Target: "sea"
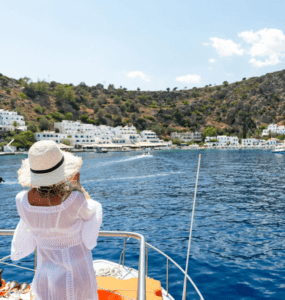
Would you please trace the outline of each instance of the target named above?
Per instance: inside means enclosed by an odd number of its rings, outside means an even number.
[[[110,231],[130,231],[143,234],[148,242],[168,255],[184,269],[186,265],[188,242],[199,154],[201,154],[201,163],[189,260],[188,273],[206,300],[235,299],[243,300],[256,299],[285,299],[285,166],[285,156],[262,150],[167,150],[163,151],[153,151],[147,156],[141,152],[75,153],[83,158],[83,164],[81,170],[81,182],[92,198],[100,202],[103,208],[103,222],[101,230]],[[22,189],[17,180],[17,172],[25,156],[0,156],[0,175],[6,182],[0,184],[0,229],[14,229],[19,221],[14,198]],[[92,251],[93,259],[107,259],[118,263],[123,249],[123,238],[99,237],[97,246]],[[161,281],[163,287],[166,288],[166,258],[149,248],[148,269],[148,276]],[[170,262],[169,267],[169,291],[175,300],[182,298],[184,275]],[[3,276],[6,280],[12,280],[32,282],[33,272],[6,265],[0,265],[4,269]],[[138,269],[139,241],[129,238],[126,242],[126,250],[125,265]],[[0,237],[0,258],[10,254],[11,237]],[[23,267],[33,268],[34,254],[15,263]],[[187,299],[201,299],[189,282],[187,288]]]

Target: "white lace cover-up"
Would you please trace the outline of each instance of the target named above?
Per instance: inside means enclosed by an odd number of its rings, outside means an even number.
[[[35,295],[34,300],[98,300],[96,275],[94,271],[91,251],[97,244],[97,240],[102,220],[102,208],[100,203],[90,199],[86,200],[82,193],[75,191],[61,204],[57,206],[43,207],[29,205],[27,191],[22,191],[16,197],[17,209],[21,218],[18,224],[13,237],[11,251],[11,260],[18,260],[32,253],[37,246],[37,268],[35,276],[32,283],[32,289]]]

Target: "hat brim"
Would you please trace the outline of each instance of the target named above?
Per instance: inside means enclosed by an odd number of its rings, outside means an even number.
[[[60,167],[53,171],[48,173],[38,174],[31,172],[30,167],[29,158],[22,161],[22,166],[18,171],[18,175],[19,182],[22,186],[26,187],[37,188],[43,186],[48,186],[59,183],[72,176],[76,174],[80,170],[82,163],[82,158],[74,155],[70,153],[62,151],[64,158],[64,162]]]

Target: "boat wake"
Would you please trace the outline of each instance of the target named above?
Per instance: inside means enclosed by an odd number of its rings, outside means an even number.
[[[19,184],[19,182],[18,181],[14,181],[10,182],[4,181],[6,182],[1,182],[1,184],[6,185],[4,184],[9,185]]]
[[[115,161],[111,161],[104,163],[99,164],[99,166],[113,164],[117,163],[121,163],[135,160],[140,159],[146,158],[150,158],[154,156],[150,154],[151,155],[141,155],[133,156],[128,158]]]
[[[114,178],[98,179],[93,179],[84,181],[83,183],[91,182],[108,181],[124,180],[141,179],[146,178],[157,177],[170,176],[176,174],[181,174],[186,172],[170,172],[168,173],[163,173],[148,175],[141,176],[123,177]]]

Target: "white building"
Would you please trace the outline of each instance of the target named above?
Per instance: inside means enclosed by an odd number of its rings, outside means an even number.
[[[190,142],[194,141],[197,142],[201,142],[202,140],[202,133],[200,132],[187,132],[183,133],[173,132],[171,134],[171,139],[173,140],[177,138],[178,139],[183,142]]]
[[[56,133],[53,131],[46,131],[39,133],[35,133],[35,137],[37,141],[46,140],[52,140],[57,143],[61,143],[63,139],[69,139],[67,134]]]
[[[161,142],[154,132],[150,130],[145,130],[140,133],[141,137],[141,141],[144,142],[159,143]]]
[[[17,122],[19,126],[15,127],[22,130],[26,132],[27,128],[25,125],[24,117],[22,115],[18,115],[18,113],[13,111],[8,111],[1,109],[0,110],[0,129],[10,131],[15,129],[13,125],[13,124],[15,121]]]
[[[114,136],[112,138],[112,142],[115,143],[121,143],[132,144],[140,142],[141,137],[140,136],[137,132],[136,127],[132,125],[133,126],[124,126],[126,127],[119,126],[115,128],[111,129],[114,134]]]
[[[268,136],[269,134],[269,132],[279,134],[285,134],[285,126],[278,126],[275,124],[270,124],[266,130],[265,128],[262,132],[262,136]]]
[[[238,139],[238,137],[234,136],[228,136],[222,135],[224,136],[211,137],[209,136],[205,138],[206,145],[210,146],[227,147],[235,147],[239,146]]]
[[[141,143],[145,142],[149,144],[152,143],[156,147],[155,143],[159,143],[159,146],[169,147],[172,145],[171,141],[166,143],[158,138],[154,132],[145,130],[139,135],[134,125],[125,127],[119,126],[115,128],[105,125],[95,126],[91,124],[84,124],[78,121],[77,122],[65,120],[63,122],[54,122],[55,132],[48,132],[36,133],[35,137],[37,141],[45,139],[53,140],[57,143],[61,143],[63,139],[68,139],[71,145],[75,145],[79,144],[85,146],[93,144],[98,145],[110,145],[114,144],[118,148],[118,144],[126,146],[145,146],[140,144]]]
[[[248,139],[243,139],[241,140],[242,144],[241,143],[242,147],[255,147],[264,146],[266,145],[266,141],[264,140],[257,139],[253,138],[246,138]]]

